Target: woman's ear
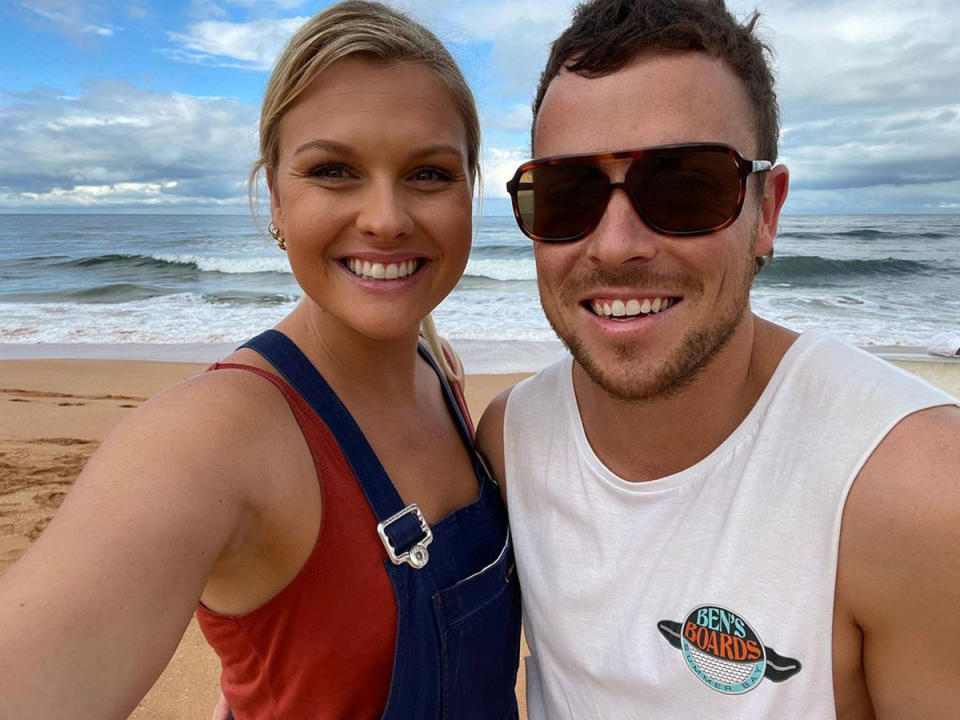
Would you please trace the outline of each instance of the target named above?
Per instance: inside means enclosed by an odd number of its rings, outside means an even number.
[[[270,198],[271,218],[274,225],[283,233],[283,224],[282,211],[278,189],[276,186],[276,178],[273,169],[268,167],[265,171],[268,190]]]

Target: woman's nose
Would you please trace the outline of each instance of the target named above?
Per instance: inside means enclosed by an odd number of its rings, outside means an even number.
[[[391,240],[411,233],[414,225],[402,188],[398,188],[394,183],[385,181],[372,183],[362,194],[356,221],[358,229],[366,235],[370,235],[385,240]]]

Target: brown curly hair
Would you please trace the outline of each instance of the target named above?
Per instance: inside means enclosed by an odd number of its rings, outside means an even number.
[[[589,0],[578,5],[570,27],[553,43],[546,67],[541,76],[533,106],[534,121],[550,83],[563,68],[589,78],[609,75],[625,67],[642,51],[650,49],[701,51],[724,60],[744,83],[753,108],[753,118],[758,144],[759,158],[775,162],[778,154],[779,126],[779,110],[774,87],[774,77],[768,61],[771,50],[754,34],[759,14],[756,10],[741,23],[728,11],[723,0]]]

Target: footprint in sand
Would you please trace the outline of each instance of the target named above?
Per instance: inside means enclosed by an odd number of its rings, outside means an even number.
[[[39,438],[26,440],[27,443],[34,444],[50,444],[63,446],[92,444],[97,441],[75,438],[53,437],[51,438]]]
[[[70,394],[25,389],[5,388],[0,388],[0,393],[18,395],[23,397],[44,398],[74,398],[78,396]]]
[[[59,507],[65,497],[66,493],[64,491],[54,490],[52,491],[46,491],[38,493],[33,496],[33,500],[40,506],[55,509]]]
[[[51,521],[52,516],[47,516],[37,521],[32,528],[25,533],[27,538],[32,541],[36,540]]]
[[[0,394],[9,394],[22,396],[18,398],[11,398],[10,401],[21,402],[28,402],[25,398],[69,399],[78,400],[114,400],[144,402],[148,399],[146,397],[118,395],[109,394],[103,395],[77,395],[65,393],[9,388],[0,388]]]

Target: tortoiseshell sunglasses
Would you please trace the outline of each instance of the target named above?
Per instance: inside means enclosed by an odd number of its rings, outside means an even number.
[[[742,210],[749,174],[771,170],[772,162],[762,160],[747,160],[729,145],[697,143],[593,154],[556,156],[528,161],[521,166],[507,185],[516,219],[523,233],[535,241],[552,242],[572,242],[585,237],[600,223],[614,188],[622,188],[642,221],[657,233],[674,236],[704,235],[724,229],[736,220]],[[632,161],[622,182],[611,182],[603,168],[606,163],[625,159]]]

